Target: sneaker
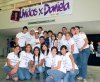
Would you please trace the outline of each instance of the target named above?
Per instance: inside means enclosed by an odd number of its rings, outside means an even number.
[[[77,77],[77,80],[82,80],[84,78],[80,77]]]

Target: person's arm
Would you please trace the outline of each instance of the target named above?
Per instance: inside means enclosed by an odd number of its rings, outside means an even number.
[[[10,59],[7,58],[6,62],[7,60],[7,66],[12,67],[10,68],[14,68],[14,66],[10,64]]]
[[[20,39],[16,37],[15,43],[16,43],[17,46],[18,44],[18,40]]]
[[[69,56],[71,60],[72,64],[73,70],[75,69],[75,64],[74,59],[71,53]]]
[[[52,69],[57,69],[55,70],[60,69],[61,65],[61,61],[58,61],[58,63],[56,67],[52,67]]]
[[[41,66],[43,65],[44,61],[44,59],[41,59],[40,63],[36,65],[36,67]]]
[[[73,55],[74,49],[74,45],[75,44],[71,45],[71,52]]]
[[[85,47],[86,47],[88,43],[88,39],[86,37],[84,40],[85,43],[84,44],[80,49],[81,52]]]
[[[16,65],[11,71],[9,74],[12,75],[17,73],[19,67],[20,61],[16,64]]]
[[[31,59],[30,63],[30,67],[28,68],[32,68],[34,63]]]

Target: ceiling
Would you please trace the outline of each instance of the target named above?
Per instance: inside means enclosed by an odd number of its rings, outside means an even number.
[[[76,26],[81,26],[81,28],[82,26],[81,31],[88,33],[86,34],[100,34],[100,21],[89,21],[87,22],[82,22],[72,23],[64,24],[66,23],[62,24],[48,25],[46,25],[42,26],[44,30],[52,30],[56,33],[62,30],[60,29],[65,26],[68,28],[69,31],[71,27]],[[14,36],[23,29],[20,27],[19,28],[9,29],[4,29],[0,30],[0,34],[6,36]],[[36,29],[35,30],[39,27],[36,27],[32,26],[34,27],[29,27],[29,30],[32,28]]]
[[[8,10],[17,9],[24,7],[32,6],[41,4],[54,1],[59,1],[57,0],[0,0],[0,11],[4,11]]]

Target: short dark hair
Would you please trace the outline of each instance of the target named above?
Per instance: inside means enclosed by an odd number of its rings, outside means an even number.
[[[48,30],[48,33],[52,33],[53,35],[53,31],[52,30]]]
[[[44,31],[43,34],[45,33],[48,34],[48,32],[46,31]]]
[[[15,45],[14,48],[14,49],[18,47],[20,48],[20,46],[19,45]]]
[[[43,28],[42,27],[38,27],[38,31],[39,29],[43,30]]]
[[[61,27],[63,28],[61,29],[65,28],[67,31],[67,27]]]
[[[80,26],[76,26],[74,27],[80,29]]]
[[[51,49],[52,52],[53,48],[54,50],[55,48],[57,53],[55,54],[58,54],[58,50],[57,47],[53,46]]]
[[[63,48],[66,49],[68,48],[64,45],[62,45],[60,49],[61,51]]]
[[[28,30],[28,28],[29,27],[25,26],[24,25],[23,30],[26,29]]]
[[[45,37],[44,36],[40,36],[39,39],[42,38],[45,40]]]
[[[63,37],[63,33],[62,32],[58,32],[57,37],[60,33]]]

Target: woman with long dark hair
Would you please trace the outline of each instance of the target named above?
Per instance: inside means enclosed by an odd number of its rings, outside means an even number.
[[[20,54],[20,62],[18,74],[20,80],[30,80],[31,79],[31,75],[29,71],[29,69],[31,69],[32,68],[33,60],[32,48],[30,44],[27,44],[25,47],[25,51],[21,51]]]
[[[32,74],[35,76],[37,76],[37,73],[39,73],[40,80],[43,80],[43,74],[44,70],[43,66],[44,62],[44,58],[43,54],[40,53],[40,48],[39,47],[35,47],[33,51],[34,57],[33,55],[34,63],[32,69]]]
[[[43,56],[44,54],[44,58],[45,62],[44,60],[45,70],[45,77],[47,77],[48,76],[47,71],[49,69],[51,69],[51,60],[52,56],[51,55],[47,44],[45,42],[43,45],[42,43],[41,49]]]

